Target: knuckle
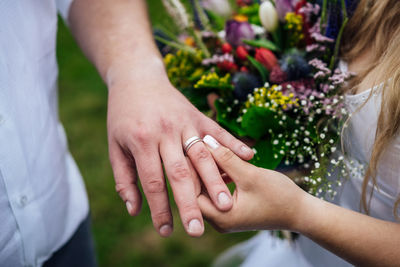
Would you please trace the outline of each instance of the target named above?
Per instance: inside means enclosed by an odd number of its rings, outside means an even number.
[[[160,124],[162,132],[168,134],[172,133],[174,128],[174,125],[172,121],[168,119],[164,118],[161,118],[160,120]]]
[[[211,155],[209,151],[203,146],[197,146],[193,148],[193,152],[194,158],[195,160],[202,161],[207,160],[211,158]]]
[[[148,181],[154,180],[155,178],[153,177],[159,177],[158,173],[155,170],[148,166],[139,166],[138,170],[140,181],[146,185],[147,185]]]
[[[116,192],[117,192],[122,199],[125,200],[128,198],[128,193],[129,195],[130,189],[135,185],[133,184],[129,184],[117,183],[115,187]]]
[[[146,127],[144,126],[138,126],[140,127],[135,127],[131,130],[133,139],[134,139],[134,142],[139,144],[140,145],[146,145],[152,140],[151,135],[152,137],[152,131]]]
[[[220,161],[224,163],[228,163],[229,162],[233,159],[234,155],[234,154],[231,150],[227,149],[223,149],[220,154]]]
[[[145,189],[147,193],[152,194],[156,194],[161,193],[165,191],[165,186],[163,180],[159,179],[151,179],[145,182]]]
[[[173,164],[172,163],[171,170],[171,179],[177,182],[180,182],[189,178],[190,178],[191,173],[188,167],[184,162],[180,161]]]
[[[115,187],[115,188],[118,194],[119,193],[120,193],[127,190],[131,185],[129,184],[117,183]]]
[[[151,216],[154,223],[156,224],[160,224],[160,225],[165,223],[169,221],[171,217],[171,214],[169,210],[161,210],[157,211],[153,211]]]
[[[182,201],[184,202],[180,203],[180,208],[184,213],[189,214],[193,214],[197,212],[198,211],[198,207],[196,203],[193,201]]]
[[[219,126],[218,125],[215,131],[215,137],[217,138],[221,138],[225,137],[227,133],[225,129]]]

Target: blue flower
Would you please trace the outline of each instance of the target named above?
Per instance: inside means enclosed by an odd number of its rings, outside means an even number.
[[[333,39],[336,39],[343,21],[342,13],[342,9],[340,1],[335,1],[337,2],[330,3],[328,7],[328,23],[326,32],[326,36]],[[345,0],[347,15],[348,13],[348,18],[352,16],[357,6],[359,1],[357,0]]]
[[[234,86],[234,91],[233,93],[237,100],[242,101],[242,102],[247,100],[247,95],[252,93],[254,89],[259,87],[262,86],[262,83],[258,77],[252,74],[243,72],[238,72],[233,76],[232,81],[232,82]]]
[[[300,79],[309,77],[309,76],[311,72],[311,68],[310,66],[303,56],[302,56],[298,50],[293,50],[283,55],[283,56],[280,62],[282,71],[286,73],[287,75],[287,79],[290,81],[298,80]]]

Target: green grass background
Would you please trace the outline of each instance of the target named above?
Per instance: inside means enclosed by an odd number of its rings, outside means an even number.
[[[107,89],[94,68],[81,53],[69,31],[61,21],[59,25],[57,50],[60,70],[59,86],[60,90],[60,116],[67,132],[70,149],[79,166],[85,181],[89,196],[98,261],[100,266],[207,266],[225,249],[237,243],[250,237],[253,233],[227,234],[223,235],[216,232],[208,224],[204,235],[199,238],[192,238],[186,235],[183,229],[174,204],[173,205],[175,231],[170,238],[160,238],[153,228],[147,204],[144,200],[142,212],[139,216],[133,218],[127,215],[124,203],[120,200],[114,188],[114,181],[108,158],[106,131]],[[153,24],[172,25],[163,11],[159,0],[148,0],[150,16]]]

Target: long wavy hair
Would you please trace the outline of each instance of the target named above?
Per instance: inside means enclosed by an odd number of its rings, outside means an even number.
[[[372,64],[368,65],[364,70],[351,80],[346,90],[355,92],[360,84],[367,75],[373,72],[373,77],[379,77],[379,80],[374,81],[375,85],[381,82],[385,83],[383,87],[381,109],[379,114],[373,147],[369,164],[367,167],[362,186],[362,192],[360,205],[361,209],[368,214],[373,191],[377,184],[376,178],[377,174],[377,168],[380,160],[385,151],[394,139],[399,135],[400,121],[400,1],[396,0],[360,0],[358,5],[343,34],[343,40],[341,48],[341,58],[348,62],[360,55],[369,49],[372,49]],[[400,202],[400,197],[394,202],[393,212],[396,218],[399,219],[397,212]],[[368,193],[367,188],[371,180],[374,186]]]

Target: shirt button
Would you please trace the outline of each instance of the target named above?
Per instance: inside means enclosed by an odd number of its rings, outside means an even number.
[[[20,197],[19,202],[20,207],[22,207],[22,208],[26,206],[28,200],[27,196],[24,195]]]

